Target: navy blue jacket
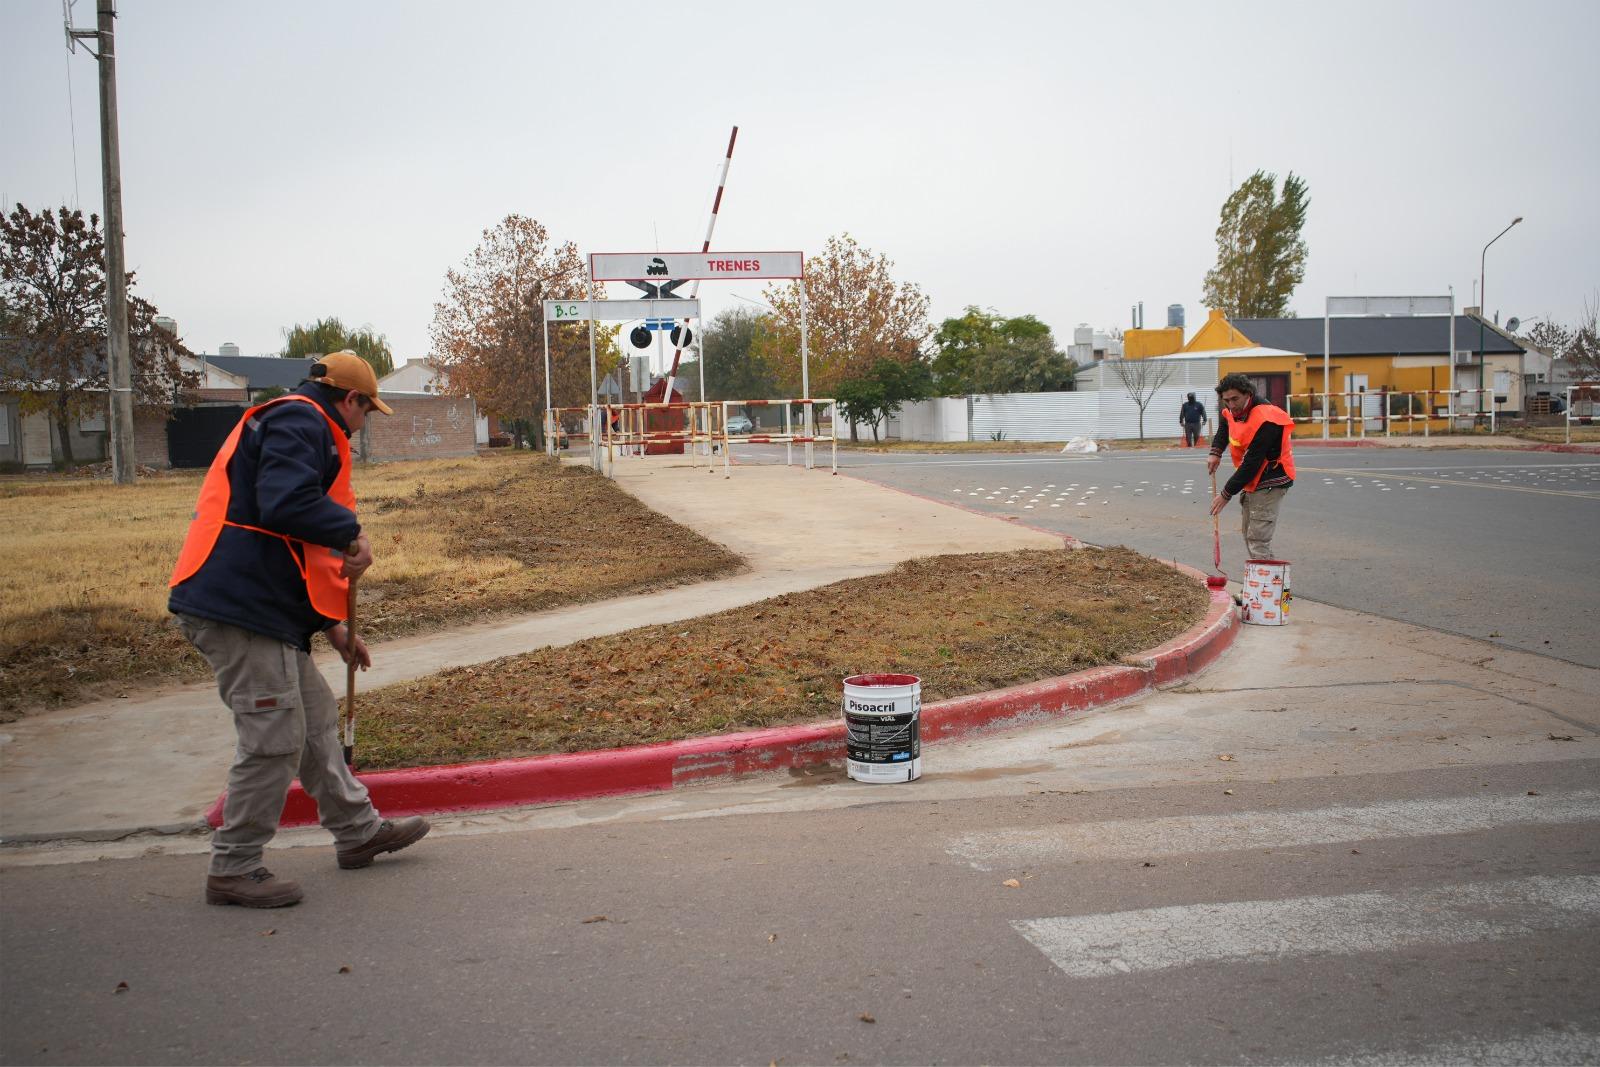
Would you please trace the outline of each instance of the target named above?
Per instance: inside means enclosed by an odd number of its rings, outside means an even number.
[[[246,426],[228,468],[230,487],[227,520],[282,533],[299,540],[344,550],[361,532],[355,513],[330,499],[327,494],[341,468],[337,445],[327,421],[307,404],[283,402],[255,415]],[[170,591],[168,610],[237,626],[310,651],[310,637],[334,623],[314,609],[290,549],[281,538],[224,525],[208,558],[198,571]],[[348,436],[348,429],[333,405],[332,393],[319,384],[304,383],[294,392],[312,398]]]

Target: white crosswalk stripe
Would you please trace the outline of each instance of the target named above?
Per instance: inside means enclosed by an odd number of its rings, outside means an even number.
[[[962,836],[947,846],[947,852],[983,871],[1077,858],[1122,858],[1242,849],[1257,849],[1472,832],[1525,823],[1567,823],[1600,820],[1600,791],[1578,791],[1544,796],[1470,796],[1400,801],[1357,807],[1340,807],[1295,811],[1255,811],[1205,816],[1182,816],[981,832]]]
[[[1465,1037],[1414,1051],[1375,1050],[1308,1062],[1304,1067],[1430,1067],[1434,1065],[1493,1064],[1502,1067],[1548,1067],[1552,1065],[1589,1065],[1600,1062],[1600,1033],[1577,1030],[1544,1030],[1493,1040],[1483,1040]]]
[[[1557,877],[1538,876],[1499,882],[1483,882],[1410,890],[1395,894],[1379,892],[1167,907],[1105,914],[1012,921],[1012,926],[1064,973],[1075,978],[1097,978],[1206,963],[1281,960],[1322,953],[1347,954],[1500,940],[1589,925],[1600,919],[1600,875]]]

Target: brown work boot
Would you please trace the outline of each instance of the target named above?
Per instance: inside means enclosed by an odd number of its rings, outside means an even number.
[[[302,900],[303,893],[298,883],[278,878],[262,867],[243,875],[231,876],[208,875],[206,883],[206,902],[215,905],[237,905],[256,908],[274,908],[296,904]]]
[[[368,866],[379,854],[398,851],[415,843],[430,831],[431,825],[419,815],[395,821],[386,819],[382,821],[377,832],[365,844],[337,851],[338,866],[343,869],[354,869]]]

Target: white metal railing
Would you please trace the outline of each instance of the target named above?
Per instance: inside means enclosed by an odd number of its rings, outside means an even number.
[[[785,445],[786,464],[793,465],[793,445],[802,444],[805,469],[814,469],[813,445],[823,443],[829,444],[831,451],[831,471],[837,474],[837,402],[830,398],[790,398],[766,400],[730,400],[721,402],[723,427],[727,425],[728,410],[732,407],[776,407],[781,414],[780,432],[755,432],[725,436],[729,452],[733,443],[748,444],[766,444],[781,443]],[[794,425],[793,412],[794,407],[800,407],[804,416],[798,433]],[[820,429],[826,424],[826,435]]]
[[[1572,427],[1575,423],[1581,425],[1593,425],[1600,412],[1600,385],[1568,385],[1566,392],[1565,416],[1564,421],[1566,443],[1570,444]]]
[[[1403,391],[1382,389],[1377,391],[1313,392],[1289,394],[1286,399],[1291,408],[1290,417],[1294,423],[1321,424],[1323,439],[1330,439],[1332,424],[1344,423],[1344,438],[1366,438],[1370,421],[1380,423],[1383,436],[1392,436],[1395,422],[1402,423],[1407,434],[1413,433],[1416,422],[1421,421],[1423,437],[1430,436],[1432,421],[1444,419],[1447,429],[1454,429],[1459,418],[1488,418],[1490,434],[1497,432],[1497,413],[1492,389],[1439,390],[1435,389]],[[1295,416],[1292,412],[1293,401],[1306,399],[1309,415]],[[1475,397],[1480,405],[1487,402],[1487,408],[1475,411],[1469,402],[1458,408],[1457,398]],[[1404,398],[1404,412],[1393,412],[1395,398]],[[1377,409],[1369,411],[1369,404]],[[1343,415],[1336,413],[1342,407]]]
[[[561,448],[566,446],[560,442],[569,442],[573,440],[589,440],[594,423],[591,409],[587,406],[547,408],[544,415],[545,452],[552,456]],[[566,419],[575,416],[579,419],[580,430],[568,431],[565,427]]]
[[[725,428],[719,426],[720,408],[713,402],[646,402],[599,405],[595,424],[599,427],[600,443],[606,454],[606,471],[611,472],[617,457],[647,456],[650,445],[678,446],[676,450],[682,451],[686,445],[697,466],[701,455],[706,456],[710,468],[716,446],[726,440]]]

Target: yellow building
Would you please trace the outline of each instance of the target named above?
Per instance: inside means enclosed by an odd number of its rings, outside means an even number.
[[[1455,316],[1455,357],[1451,355],[1450,319],[1438,316],[1335,317],[1328,333],[1328,384],[1323,381],[1324,318],[1230,319],[1215,309],[1187,343],[1174,347],[1173,330],[1130,330],[1124,335],[1125,359],[1210,355],[1218,359],[1218,376],[1239,371],[1252,379],[1261,397],[1303,416],[1321,406],[1313,394],[1333,393],[1332,410],[1335,419],[1351,414],[1340,394],[1363,394],[1359,412],[1369,424],[1383,422],[1386,413],[1405,413],[1407,401],[1383,398],[1386,393],[1413,394],[1418,412],[1443,413],[1449,406],[1448,390],[1477,390],[1480,345],[1485,376],[1493,390],[1495,409],[1502,414],[1519,413],[1523,405],[1522,347],[1492,325],[1469,315]],[[1484,398],[1463,394],[1454,402],[1457,412],[1476,410]],[[1308,433],[1313,429],[1302,423],[1297,432]]]

